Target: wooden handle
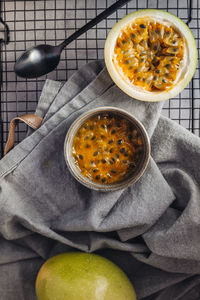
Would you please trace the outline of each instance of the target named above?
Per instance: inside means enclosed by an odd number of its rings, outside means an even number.
[[[43,119],[41,117],[34,114],[27,114],[17,117],[13,118],[11,122],[10,123],[8,139],[4,150],[4,155],[5,155],[14,147],[15,133],[15,129],[19,121],[21,121],[25,123],[29,126],[34,129],[38,129],[41,125]]]

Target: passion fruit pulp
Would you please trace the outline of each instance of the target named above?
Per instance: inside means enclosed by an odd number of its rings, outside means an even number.
[[[116,84],[127,94],[136,99],[146,101],[159,101],[168,99],[175,96],[182,91],[191,79],[195,71],[197,62],[197,49],[195,41],[191,32],[185,23],[175,16],[169,13],[159,10],[149,9],[134,12],[121,19],[111,30],[107,38],[105,46],[105,60],[108,71]]]

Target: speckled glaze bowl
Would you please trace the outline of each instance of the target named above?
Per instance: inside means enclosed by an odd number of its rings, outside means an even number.
[[[149,161],[150,155],[150,143],[148,135],[144,127],[141,122],[136,119],[133,115],[122,109],[114,107],[104,106],[106,107],[101,107],[90,110],[82,114],[73,122],[68,131],[65,139],[64,146],[64,155],[66,163],[71,173],[75,179],[85,186],[90,189],[94,189],[94,190],[107,192],[108,191],[113,191],[126,188],[131,185],[135,183],[143,174],[147,167]],[[80,170],[77,167],[74,162],[74,159],[72,154],[72,150],[73,140],[76,133],[82,124],[91,117],[101,113],[112,113],[128,120],[135,125],[140,134],[143,141],[143,153],[140,162],[136,168],[128,177],[121,181],[111,184],[107,184],[99,183],[92,181],[88,178],[81,174]]]

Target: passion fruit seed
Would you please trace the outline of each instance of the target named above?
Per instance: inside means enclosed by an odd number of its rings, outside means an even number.
[[[136,18],[133,23],[126,26],[122,29],[117,39],[115,47],[113,60],[115,64],[129,80],[134,85],[139,86],[148,91],[160,90],[164,90],[172,88],[181,62],[183,59],[185,43],[183,38],[180,34],[174,27],[170,27],[148,17],[148,18]],[[170,68],[170,73],[166,73],[166,68]],[[169,57],[173,57],[173,60],[169,63]],[[162,79],[167,74],[168,79]]]
[[[123,143],[123,140],[121,139],[117,141],[117,144],[120,145]]]
[[[83,126],[84,129],[87,129],[88,125],[86,122]]]

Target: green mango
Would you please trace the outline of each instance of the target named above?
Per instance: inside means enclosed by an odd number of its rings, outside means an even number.
[[[98,255],[79,252],[70,252],[66,253],[60,254],[49,259],[43,264],[38,274],[36,281],[36,294],[38,300],[136,300],[136,295],[133,287],[130,281],[123,271],[116,265],[107,259]]]

